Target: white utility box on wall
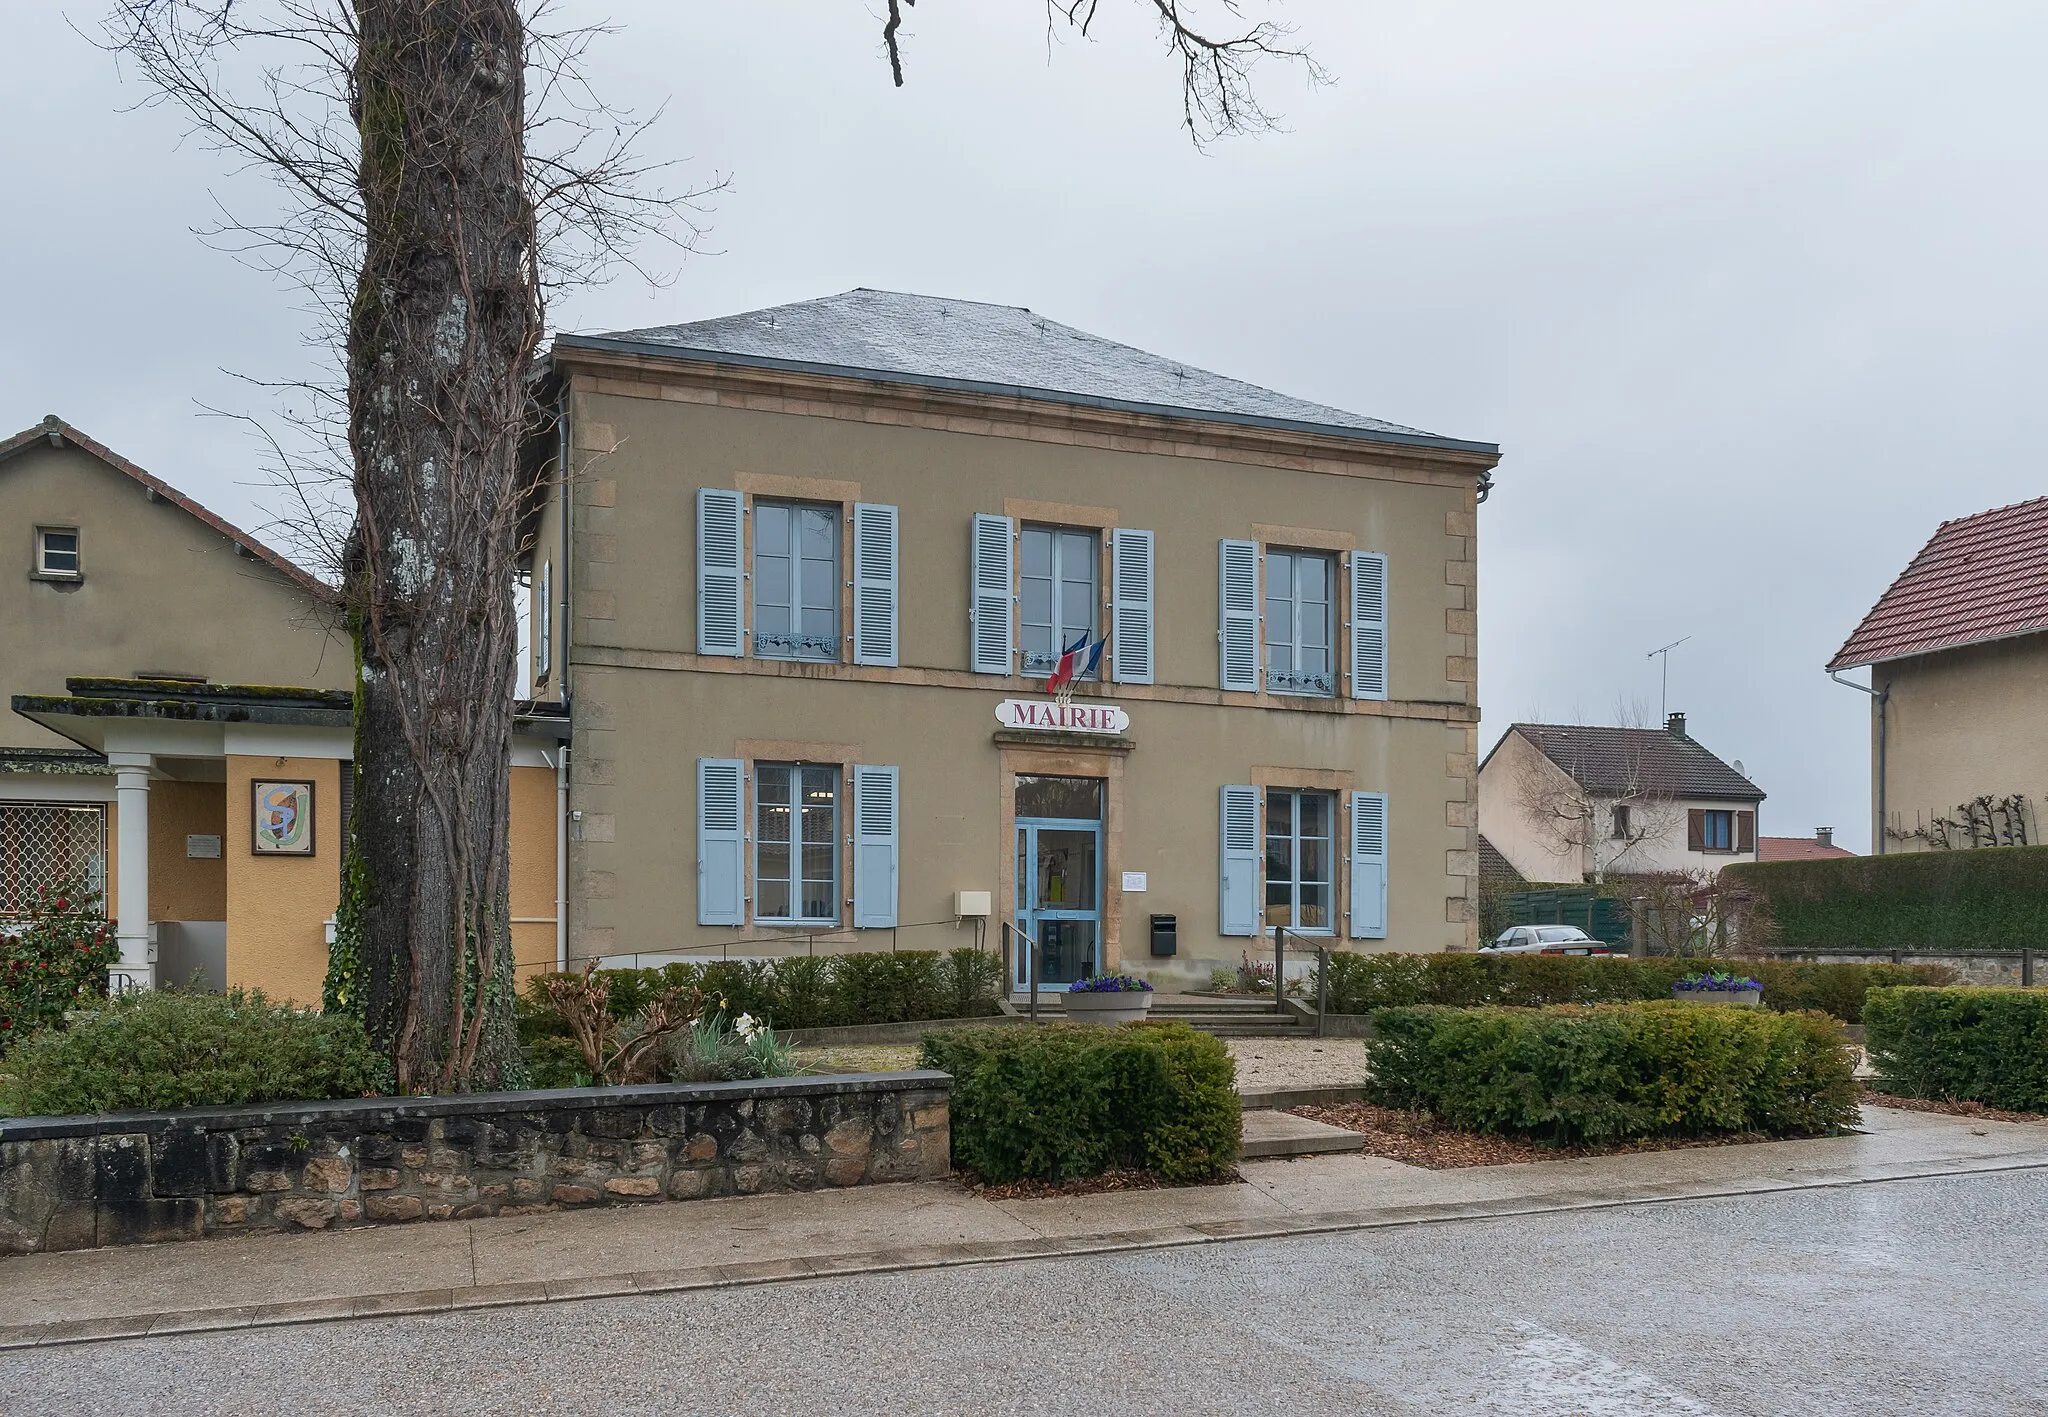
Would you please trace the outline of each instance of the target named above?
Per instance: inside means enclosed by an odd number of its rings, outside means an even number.
[[[992,914],[992,892],[985,890],[961,890],[956,893],[956,918],[986,918]]]

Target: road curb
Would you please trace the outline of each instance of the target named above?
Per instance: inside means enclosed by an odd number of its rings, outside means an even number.
[[[95,1318],[0,1328],[0,1351],[367,1319],[754,1286],[808,1279],[965,1267],[975,1265],[1312,1236],[1776,1193],[2048,1169],[2048,1159],[1794,1180],[1763,1178],[1721,1187],[1559,1195],[1419,1205],[1389,1210],[1310,1213],[1291,1217],[1199,1222],[1134,1231],[900,1247],[883,1250],[536,1281]]]

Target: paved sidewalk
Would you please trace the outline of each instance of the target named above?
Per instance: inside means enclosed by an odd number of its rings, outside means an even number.
[[[1249,1239],[2048,1166],[2048,1126],[1868,1108],[1863,1135],[1444,1171],[1427,1171],[1380,1158],[1342,1155],[1243,1165],[1244,1184],[993,1203],[949,1183],[901,1185],[344,1231],[26,1256],[0,1261],[0,1348],[405,1313],[423,1313],[1075,1254],[1170,1247]]]

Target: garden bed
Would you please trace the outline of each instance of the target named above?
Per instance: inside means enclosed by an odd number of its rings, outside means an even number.
[[[1241,1184],[1243,1179],[1237,1172],[1183,1181],[1166,1180],[1152,1171],[1116,1168],[1097,1175],[1064,1181],[1025,1179],[1004,1183],[989,1182],[970,1169],[957,1173],[955,1178],[980,1198],[992,1201],[1054,1199],[1127,1191],[1138,1191]]]
[[[1862,1105],[1970,1118],[2041,1125],[2048,1124],[2048,1114],[2001,1109],[1974,1101],[1910,1098],[1866,1089],[1860,1099]]]
[[[1359,1133],[1365,1138],[1364,1153],[1432,1170],[1457,1169],[1762,1142],[1774,1139],[1760,1133],[1741,1133],[1682,1138],[1650,1138],[1580,1146],[1555,1146],[1519,1138],[1461,1130],[1443,1125],[1426,1113],[1393,1109],[1361,1101],[1326,1107],[1307,1106],[1288,1109],[1293,1115]]]

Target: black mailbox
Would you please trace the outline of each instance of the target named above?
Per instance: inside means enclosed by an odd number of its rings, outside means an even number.
[[[1177,916],[1173,914],[1151,914],[1150,919],[1150,952],[1153,957],[1171,957],[1177,954]]]

